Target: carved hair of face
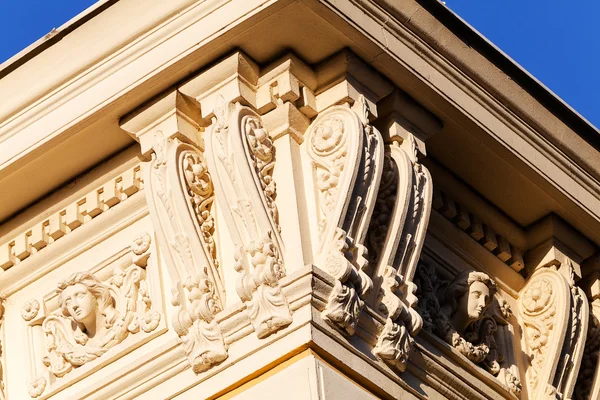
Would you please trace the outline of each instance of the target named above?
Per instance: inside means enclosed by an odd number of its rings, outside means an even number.
[[[105,319],[107,311],[113,308],[113,300],[111,295],[109,289],[89,273],[73,273],[67,280],[63,281],[58,284],[58,301],[64,315],[72,318],[87,335],[91,338],[95,335],[98,330],[102,328],[101,323],[104,319],[104,325],[109,325],[109,321]]]
[[[497,290],[496,284],[487,274],[474,271],[460,273],[450,285],[446,292],[446,300],[450,307],[451,312],[450,316],[455,329],[460,333],[470,324],[482,318],[489,306]]]

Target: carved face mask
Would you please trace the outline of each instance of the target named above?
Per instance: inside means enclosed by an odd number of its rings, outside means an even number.
[[[64,303],[68,312],[77,322],[87,324],[85,323],[95,322],[90,320],[96,317],[95,316],[97,307],[97,302],[94,296],[85,285],[79,283],[69,286],[63,290],[62,295]]]
[[[488,287],[485,283],[479,281],[475,281],[470,285],[468,295],[468,300],[467,309],[468,315],[470,319],[476,320],[480,319],[487,309],[490,303],[490,291]]]

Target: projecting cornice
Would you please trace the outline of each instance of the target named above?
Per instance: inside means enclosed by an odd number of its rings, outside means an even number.
[[[595,143],[587,136],[571,129],[574,120],[556,107],[544,107],[545,98],[522,79],[511,79],[516,70],[495,67],[503,59],[480,43],[474,48],[464,46],[464,42],[475,38],[466,25],[460,25],[438,2],[337,1],[250,1],[162,2],[128,21],[126,31],[98,34],[109,18],[112,22],[129,1],[123,0],[102,11],[2,78],[0,88],[10,95],[11,103],[0,106],[2,149],[0,153],[0,184],[12,189],[14,195],[0,200],[1,221],[110,155],[133,142],[116,126],[115,121],[144,101],[169,88],[238,47],[263,68],[289,48],[309,65],[326,65],[328,58],[347,47],[381,73],[386,81],[402,89],[441,120],[445,134],[437,136],[428,146],[429,155],[488,199],[520,225],[527,226],[552,211],[595,242],[600,244],[600,188]],[[102,36],[102,43],[73,50],[74,43],[95,43]],[[314,85],[328,79],[329,72],[317,73]],[[322,107],[315,92],[315,104],[306,103],[305,110]],[[39,83],[25,89],[19,82],[29,80]],[[387,86],[372,83],[368,90],[375,92]],[[90,150],[84,155],[76,149],[84,142]],[[16,183],[25,178],[31,183],[26,189]],[[67,53],[75,51],[68,64],[62,61]],[[52,170],[39,167],[53,164]]]
[[[7,310],[1,323],[6,386],[11,398],[27,392],[33,398],[147,396],[155,398],[220,396],[310,349],[378,397],[397,398],[400,391],[422,398],[480,399],[563,397],[599,390],[588,385],[595,345],[587,330],[598,314],[598,254],[593,255],[600,238],[600,185],[591,165],[579,161],[569,153],[577,143],[583,153],[597,155],[595,148],[569,129],[560,143],[538,122],[524,116],[525,101],[546,124],[562,123],[558,114],[527,96],[527,88],[504,82],[508,75],[493,70],[493,60],[460,45],[465,38],[417,1],[317,0],[174,0],[132,13],[137,0],[121,0],[76,28],[1,79],[0,86],[18,92],[24,78],[36,81],[39,65],[56,66],[38,86],[21,90],[12,105],[0,107],[0,188],[11,195],[0,197],[0,259],[0,292]],[[132,19],[122,31],[104,32],[127,15]],[[76,51],[70,64],[62,62],[67,50]]]

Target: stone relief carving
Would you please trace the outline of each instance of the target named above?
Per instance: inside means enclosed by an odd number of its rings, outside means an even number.
[[[600,298],[595,298],[590,304],[589,323],[585,345],[585,351],[583,356],[579,373],[577,380],[573,398],[577,400],[585,400],[597,398],[600,394],[600,371],[598,364],[600,349]]]
[[[178,288],[173,289],[173,297],[172,304],[178,308],[173,320],[173,326],[180,339],[193,371],[197,373],[207,370],[213,365],[219,363],[227,358],[227,353],[221,331],[213,317],[221,310],[211,281],[200,276],[188,279]],[[179,291],[187,293],[187,303],[182,304],[180,299],[186,295]]]
[[[38,313],[40,306],[38,301],[34,299],[32,299],[25,303],[22,308],[21,312],[22,318],[26,321],[30,321],[36,317]]]
[[[413,136],[409,135],[403,149],[396,143],[386,146],[382,183],[369,232],[369,247],[376,265],[375,276],[375,290],[372,300],[387,319],[372,353],[400,371],[404,371],[409,354],[413,346],[413,338],[422,327],[422,318],[413,307],[416,301],[413,279],[423,244],[431,207],[432,186],[430,174],[417,160],[416,145]],[[393,349],[394,358],[390,358],[390,349]]]
[[[439,337],[464,356],[502,381],[515,396],[520,397],[522,386],[518,369],[514,361],[511,335],[507,333],[505,328],[513,317],[511,309],[507,302],[498,295],[495,281],[485,273],[474,271],[467,271],[460,273],[452,280],[440,279],[434,266],[421,263],[418,268],[416,278],[418,302],[417,310],[423,318],[425,330]]]
[[[4,381],[4,367],[3,363],[2,358],[0,358],[0,396],[0,400],[6,400],[6,395]],[[3,330],[4,328],[4,312],[5,310],[1,300],[0,301],[0,329]],[[3,355],[3,339],[0,339],[0,357]],[[2,338],[4,337],[3,333],[1,337]]]
[[[569,260],[558,269],[552,266],[539,269],[534,273],[520,293],[519,304],[521,323],[524,331],[525,347],[524,351],[529,357],[529,367],[526,374],[529,396],[541,396],[541,394],[570,398],[573,392],[582,357],[589,316],[588,304],[582,290],[575,286],[573,267]]]
[[[487,275],[481,272],[471,271],[462,272],[452,281],[443,281],[438,278],[434,267],[421,265],[418,271],[417,282],[419,298],[419,305],[418,310],[424,320],[424,329],[433,333],[448,343],[471,361],[480,365],[495,376],[500,370],[494,335],[498,327],[492,316],[486,314],[497,290],[495,282]]]
[[[383,142],[378,131],[369,125],[367,120],[368,110],[366,100],[361,96],[352,109],[346,106],[334,106],[323,112],[313,121],[306,135],[305,147],[311,161],[317,188],[318,220],[320,245],[315,254],[316,264],[337,279],[322,315],[325,321],[344,334],[353,335],[365,300],[374,285],[367,271],[369,264],[365,242],[369,223],[374,208],[382,172],[383,154]]]
[[[213,212],[214,188],[203,154],[193,145],[181,142],[178,138],[166,138],[161,131],[157,131],[154,140],[152,159],[144,172],[147,185],[147,197],[153,221],[171,278],[175,284],[171,302],[176,308],[172,323],[193,371],[199,374],[227,358],[227,350],[219,327],[213,317],[222,310],[225,294],[219,272],[219,263],[214,239],[215,229]]]
[[[28,393],[32,398],[36,398],[40,396],[44,391],[46,387],[47,383],[45,378],[41,377],[34,379],[31,383],[30,382]]]
[[[207,145],[210,150],[207,154],[211,171],[215,176],[215,190],[223,211],[226,223],[236,248],[234,269],[239,273],[236,288],[238,296],[245,303],[249,318],[258,337],[263,338],[290,324],[292,317],[287,300],[280,287],[279,282],[285,275],[285,263],[283,259],[283,243],[281,238],[276,203],[276,188],[272,175],[275,164],[275,148],[259,116],[249,108],[238,104],[226,104],[223,98],[219,97],[215,110],[212,133],[207,137]]]
[[[145,278],[148,246],[140,247],[140,243],[149,243],[149,235],[145,234],[143,238],[136,239],[131,249],[135,259],[140,265],[132,264],[124,268],[116,266],[109,281],[102,281],[89,272],[76,272],[57,284],[57,298],[59,309],[45,317],[42,323],[42,329],[45,334],[45,343],[47,354],[43,361],[50,373],[57,377],[63,377],[72,370],[96,359],[130,335],[142,331],[148,333],[157,328],[161,317],[157,311],[153,310]],[[31,393],[42,393],[44,384],[37,379],[31,386]],[[142,262],[134,256],[144,256],[146,261]]]

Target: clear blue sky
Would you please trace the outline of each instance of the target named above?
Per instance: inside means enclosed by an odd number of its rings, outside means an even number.
[[[596,126],[600,127],[600,9],[600,2],[595,0],[447,0],[445,4],[553,91],[577,111]],[[7,59],[93,4],[95,0],[0,0],[0,63]]]

